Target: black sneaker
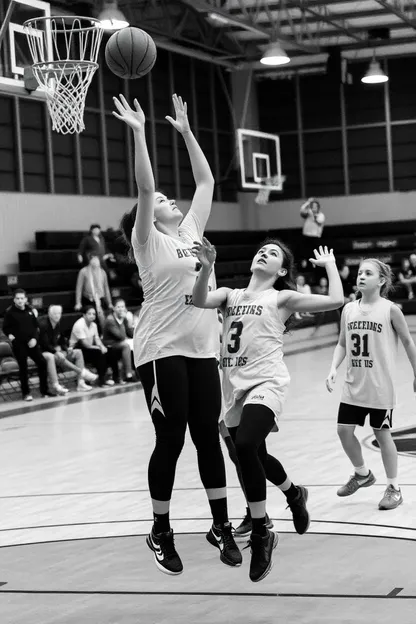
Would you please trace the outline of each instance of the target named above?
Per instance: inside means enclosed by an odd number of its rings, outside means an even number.
[[[278,543],[278,534],[268,530],[266,536],[262,536],[257,534],[252,534],[249,544],[251,548],[251,559],[249,575],[251,582],[258,582],[264,579],[268,574],[272,568],[272,554]]]
[[[242,563],[242,556],[240,551],[234,540],[231,523],[228,522],[223,525],[223,528],[219,528],[213,524],[210,530],[206,535],[208,542],[219,549],[221,553],[220,558],[222,562],[230,566],[240,566]]]
[[[174,541],[174,536],[172,528],[169,532],[161,533],[156,535],[152,530],[145,540],[148,546],[153,552],[156,566],[163,572],[170,575],[178,575],[182,573],[183,569],[183,564],[175,548]]]
[[[251,534],[252,530],[252,526],[251,515],[249,508],[247,506],[246,510],[246,514],[244,518],[238,527],[234,531],[234,536],[236,540],[240,540],[248,538]],[[267,529],[272,529],[274,525],[272,521],[266,513],[266,523],[265,525]]]
[[[306,505],[308,498],[308,491],[306,487],[300,485],[295,487],[297,487],[298,493],[294,500],[289,503],[287,508],[290,508],[293,518],[293,522],[296,532],[301,535],[307,532],[310,525],[310,517]]]

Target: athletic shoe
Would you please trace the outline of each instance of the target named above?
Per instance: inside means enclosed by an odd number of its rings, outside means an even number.
[[[81,376],[81,378],[87,382],[94,382],[98,379],[98,375],[95,374],[88,370],[89,369],[84,368],[82,371]]]
[[[210,530],[206,535],[208,542],[219,549],[221,553],[220,558],[223,563],[230,566],[240,566],[242,563],[242,556],[240,551],[234,540],[231,523],[228,522],[223,525],[223,529],[213,524]]]
[[[23,400],[27,402],[33,401],[33,396],[30,394],[28,394],[23,396]]]
[[[389,484],[386,489],[383,497],[378,506],[379,510],[389,510],[397,508],[403,501],[401,490],[396,490],[393,485]]]
[[[288,503],[288,507],[292,511],[293,522],[296,532],[301,535],[307,532],[310,524],[310,517],[306,505],[308,498],[308,491],[306,487],[300,485],[296,486],[298,493],[294,500]]]
[[[115,384],[114,380],[110,379],[109,379],[100,384],[103,387],[111,387],[115,385]]]
[[[155,534],[152,527],[151,533],[146,537],[146,542],[149,548],[153,551],[155,563],[158,569],[164,573],[171,575],[178,575],[182,573],[183,569],[183,564],[175,548],[174,541],[174,536],[172,528],[169,532],[164,532],[159,534]]]
[[[372,485],[377,481],[374,475],[370,470],[368,475],[366,477],[356,474],[352,475],[347,483],[339,488],[336,494],[341,497],[349,496],[355,493],[359,489],[363,487],[368,487]]]
[[[77,387],[77,391],[80,392],[87,392],[92,390],[92,386],[88,385],[84,379],[80,379],[78,382]]]
[[[249,575],[251,582],[258,582],[264,579],[268,574],[272,568],[273,563],[272,558],[273,551],[276,547],[278,543],[278,534],[268,530],[266,536],[262,536],[257,534],[252,534],[249,544],[251,548],[251,558]]]
[[[58,395],[62,396],[67,394],[69,391],[69,390],[58,383],[54,384],[53,388],[57,394]]]
[[[248,538],[251,534],[252,530],[252,525],[250,509],[247,506],[246,510],[246,514],[244,518],[238,527],[234,531],[234,537],[236,540],[240,540]],[[272,521],[266,513],[266,523],[265,525],[267,529],[272,529],[274,525]]]

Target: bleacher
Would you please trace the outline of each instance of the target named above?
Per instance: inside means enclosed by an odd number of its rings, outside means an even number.
[[[62,330],[68,334],[80,313],[74,312],[76,276],[80,268],[77,259],[77,249],[84,232],[59,231],[55,232],[42,231],[35,234],[36,245],[34,250],[20,252],[18,256],[19,270],[14,274],[0,275],[0,328],[6,308],[12,303],[13,291],[19,287],[27,291],[30,303],[38,310],[40,316],[46,313],[50,303],[59,304],[63,307]],[[327,226],[324,231],[323,243],[334,249],[340,266],[344,261],[354,273],[362,257],[376,257],[390,264],[395,273],[399,269],[402,258],[410,255],[416,248],[416,220],[336,226]],[[216,274],[218,286],[241,288],[246,286],[249,280],[251,260],[260,243],[267,237],[278,237],[291,247],[297,259],[301,259],[303,242],[300,228],[293,229],[266,231],[208,231],[208,238],[217,248]],[[121,263],[117,279],[109,284],[113,298],[123,297],[130,309],[137,308],[141,303],[129,279],[135,269],[133,264]],[[118,232],[111,230],[103,232],[109,250],[120,260],[125,258],[125,248]],[[408,300],[404,288],[397,284],[392,298],[401,304],[404,313],[416,313],[416,300]],[[0,364],[0,377],[15,374],[9,358]],[[314,270],[302,271],[312,285],[316,282]],[[328,314],[328,322],[333,317]]]

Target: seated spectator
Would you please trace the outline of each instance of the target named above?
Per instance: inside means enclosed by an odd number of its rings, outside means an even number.
[[[92,365],[97,369],[98,377],[98,382],[100,386],[114,386],[115,380],[106,379],[108,364],[112,366],[113,378],[118,378],[118,361],[110,360],[107,355],[108,350],[102,342],[99,336],[97,324],[95,323],[96,317],[96,311],[94,306],[90,304],[83,309],[83,316],[74,323],[72,330],[69,343],[70,348],[78,348],[82,351],[85,362]]]
[[[107,317],[104,325],[103,336],[103,343],[118,362],[121,358],[123,366],[125,381],[129,382],[134,381],[132,369],[132,351],[129,339],[133,339],[133,315],[129,315],[123,298],[115,301],[114,312]],[[114,381],[119,382],[118,376]]]
[[[102,234],[100,225],[96,224],[92,224],[89,230],[89,234],[87,235],[81,240],[78,251],[78,262],[80,263],[88,264],[89,258],[91,254],[97,255],[99,258],[102,266],[108,273],[107,261],[115,262],[114,254],[108,253],[105,240]]]
[[[356,287],[354,278],[352,276],[349,266],[344,263],[339,270],[339,274],[342,282],[344,293],[344,305],[350,301],[355,299],[354,289],[355,285]]]
[[[309,285],[306,282],[304,275],[300,274],[299,274],[296,279],[296,283],[297,291],[303,294],[311,294],[311,289]]]
[[[61,395],[67,394],[68,390],[59,383],[57,370],[68,371],[72,371],[76,373],[78,378],[77,385],[77,391],[89,391],[93,388],[85,382],[95,382],[98,376],[85,369],[83,353],[80,349],[76,349],[69,347],[66,339],[61,332],[60,322],[62,315],[62,307],[59,305],[50,305],[48,311],[48,316],[43,318],[39,319],[39,344],[47,364],[49,381],[50,385],[55,393]]]
[[[13,304],[6,311],[4,317],[3,330],[5,334],[11,342],[13,352],[18,364],[22,396],[24,401],[32,401],[33,398],[29,391],[28,368],[27,359],[30,357],[37,366],[38,370],[40,385],[40,391],[42,396],[50,396],[48,391],[47,372],[47,367],[46,362],[42,355],[38,342],[39,334],[39,330],[37,318],[37,312],[28,304],[26,294],[23,289],[17,289],[14,294]]]
[[[328,279],[325,277],[321,277],[318,284],[314,289],[316,294],[324,295],[328,295]],[[326,317],[327,312],[319,312],[314,315],[315,319],[315,327],[313,333],[312,331],[312,336],[315,334],[323,323]]]
[[[76,285],[76,299],[75,310],[79,310],[88,305],[92,305],[96,311],[99,324],[102,330],[105,320],[104,309],[113,309],[107,275],[101,267],[99,257],[95,254],[91,254],[88,266],[82,268],[79,272]]]

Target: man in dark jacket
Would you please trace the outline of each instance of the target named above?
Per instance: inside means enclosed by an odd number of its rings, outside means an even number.
[[[76,373],[78,378],[77,386],[77,390],[86,392],[92,390],[91,386],[87,384],[87,381],[95,381],[98,377],[85,368],[83,353],[80,349],[69,348],[68,342],[62,333],[60,323],[62,315],[62,307],[59,305],[50,305],[48,311],[48,316],[39,319],[39,340],[41,351],[47,363],[48,375],[50,384],[56,394],[60,395],[64,395],[69,391],[59,383],[57,370],[72,371]]]
[[[5,311],[3,327],[3,331],[10,341],[12,346],[13,352],[19,367],[19,372],[22,395],[25,401],[31,401],[33,398],[30,393],[29,388],[27,358],[31,358],[37,366],[40,383],[40,391],[42,396],[48,396],[47,367],[46,362],[42,355],[38,342],[39,331],[36,311],[27,303],[27,297],[25,291],[21,289],[17,289],[14,294],[13,304]]]
[[[132,370],[132,351],[129,341],[133,336],[133,321],[132,316],[127,310],[124,299],[118,299],[115,303],[113,313],[108,316],[104,324],[103,337],[103,342],[115,360],[122,360],[125,377],[125,381],[130,382],[134,380]]]

